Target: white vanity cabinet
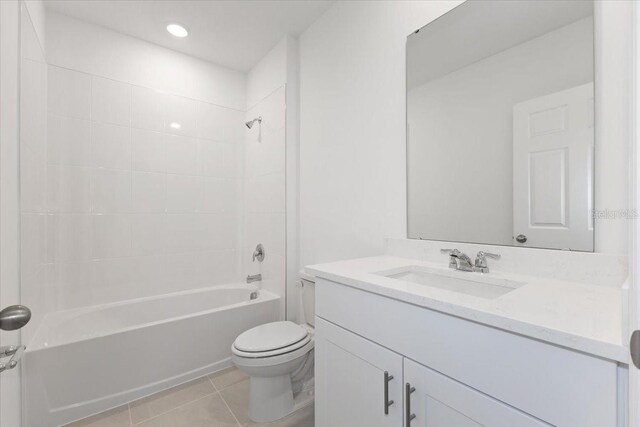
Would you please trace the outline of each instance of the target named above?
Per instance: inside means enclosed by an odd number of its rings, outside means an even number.
[[[398,354],[321,319],[316,319],[315,361],[316,371],[324,374],[316,378],[315,388],[316,392],[316,426],[347,426],[396,427],[402,425],[403,395],[402,387],[403,357]]]
[[[529,426],[622,427],[624,423],[619,415],[617,363],[436,311],[324,279],[318,277],[316,286],[316,427],[358,427],[393,426],[464,427],[468,426],[507,427]],[[385,402],[393,400],[385,414]],[[394,378],[385,382],[385,372]]]
[[[489,397],[475,390],[408,359],[404,359],[405,409],[405,426],[422,427],[480,427],[484,426],[507,427],[517,426],[522,427],[547,426],[548,424],[517,410],[510,406]]]
[[[322,319],[316,319],[316,426],[321,427],[357,426],[376,427],[398,427],[402,426],[437,427],[478,427],[483,426],[512,427],[517,426],[528,427],[548,425],[432,370]]]

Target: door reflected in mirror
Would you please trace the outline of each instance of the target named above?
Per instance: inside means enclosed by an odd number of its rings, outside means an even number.
[[[407,43],[407,121],[408,237],[413,238],[586,251],[593,251],[594,167],[594,32],[593,3],[586,1],[481,1],[468,1],[409,36]]]

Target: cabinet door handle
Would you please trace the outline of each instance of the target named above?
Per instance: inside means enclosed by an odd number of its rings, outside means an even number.
[[[388,371],[384,371],[384,414],[387,415],[389,414],[389,407],[394,404],[394,400],[389,400],[389,382],[395,378],[391,375],[389,375]]]
[[[410,427],[410,424],[412,420],[416,417],[416,415],[411,413],[411,399],[410,395],[414,392],[415,392],[415,387],[413,387],[407,382],[405,386],[406,406],[405,418],[406,417],[405,427]]]

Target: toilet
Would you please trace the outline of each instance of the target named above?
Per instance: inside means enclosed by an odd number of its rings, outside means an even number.
[[[314,331],[315,301],[315,285],[313,277],[301,272],[301,286],[302,312],[300,317],[306,321],[302,324],[286,321],[273,322],[257,326],[244,332],[237,337],[232,346],[232,362],[242,371],[250,376],[249,416],[253,422],[269,422],[277,420],[313,402]]]

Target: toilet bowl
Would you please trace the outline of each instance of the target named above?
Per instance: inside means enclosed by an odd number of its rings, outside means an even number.
[[[310,319],[305,323],[300,325],[290,321],[281,321],[264,324],[245,331],[237,337],[232,346],[232,362],[242,371],[250,376],[249,417],[254,422],[270,422],[280,419],[313,401],[313,391],[311,387],[313,383],[314,350],[313,305],[313,281],[302,279],[303,318]]]

